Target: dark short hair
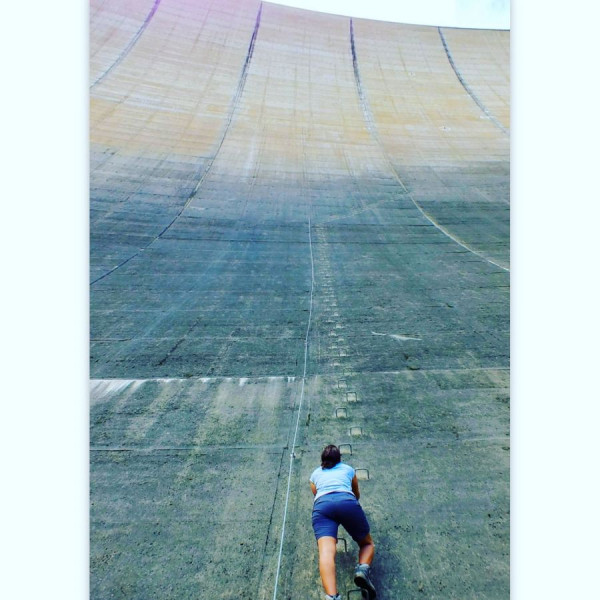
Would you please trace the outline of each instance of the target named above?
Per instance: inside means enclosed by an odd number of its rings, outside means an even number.
[[[324,449],[321,455],[321,467],[324,469],[328,469],[333,467],[341,461],[341,454],[338,447],[334,445],[327,445]]]

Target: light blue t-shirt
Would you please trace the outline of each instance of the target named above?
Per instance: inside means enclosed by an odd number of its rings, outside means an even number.
[[[356,471],[349,465],[341,462],[329,469],[325,469],[318,467],[311,475],[309,481],[313,483],[317,489],[317,493],[314,498],[315,502],[319,497],[332,492],[348,492],[353,494],[351,483]]]

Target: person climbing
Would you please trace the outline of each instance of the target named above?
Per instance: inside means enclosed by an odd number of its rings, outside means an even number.
[[[370,527],[364,512],[359,502],[360,494],[358,482],[355,471],[351,466],[342,462],[339,448],[334,445],[327,445],[321,455],[321,466],[314,470],[309,479],[314,499],[312,515],[312,524],[319,551],[319,569],[326,600],[341,600],[341,595],[337,592],[335,559],[337,540],[338,526],[342,525],[359,546],[358,564],[354,576],[354,583],[363,590],[363,599],[372,600],[376,597],[376,591],[371,579],[370,568],[374,555],[375,547],[370,532]]]

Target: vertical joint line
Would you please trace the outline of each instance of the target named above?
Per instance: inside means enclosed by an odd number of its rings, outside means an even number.
[[[465,90],[480,109],[486,116],[490,120],[504,133],[508,135],[508,131],[489,111],[470,88],[460,73],[454,61],[446,40],[440,27],[438,27],[438,32],[444,48],[447,57],[459,81]]]
[[[117,66],[118,66],[129,53],[138,40],[144,32],[157,10],[161,0],[155,0],[152,8],[137,32],[126,47],[121,52],[115,61],[90,85],[90,89],[92,88],[107,76],[109,72],[113,70]]]
[[[244,90],[251,61],[261,21],[263,3],[261,2],[257,15],[253,32],[251,38],[242,70],[227,116],[225,125],[217,147],[206,168],[182,210],[175,218],[179,217],[181,213],[185,209],[197,192],[211,168],[223,145],[225,139],[227,135],[235,113]],[[166,229],[171,226],[172,222]],[[163,230],[160,235],[164,234]]]
[[[356,49],[353,22],[352,17],[350,20],[350,40],[353,68],[359,100],[365,121],[369,132],[377,143],[379,143],[379,139],[370,107],[363,89],[358,64]]]

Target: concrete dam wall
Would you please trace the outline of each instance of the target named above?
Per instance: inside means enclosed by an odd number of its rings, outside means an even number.
[[[373,573],[379,597],[386,600],[433,598],[509,598],[509,151],[509,32],[395,24],[316,13],[252,0],[92,0],[90,10],[90,588],[92,599],[316,599],[323,597],[310,518],[312,497],[307,481],[326,443],[340,443],[344,459],[358,470],[364,506],[377,547]],[[351,577],[356,554],[352,540],[340,529],[337,582],[343,597],[360,598]]]

